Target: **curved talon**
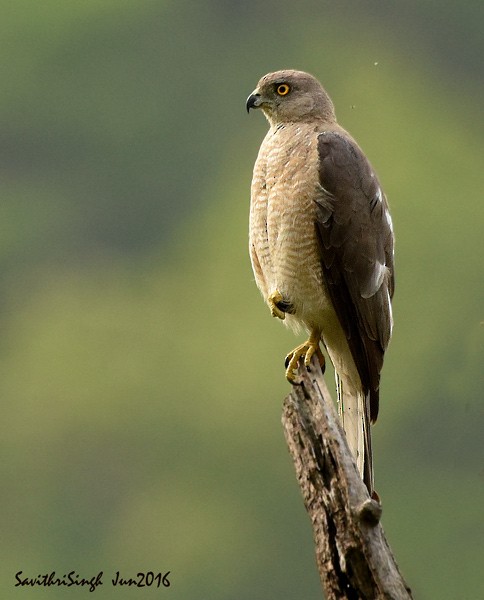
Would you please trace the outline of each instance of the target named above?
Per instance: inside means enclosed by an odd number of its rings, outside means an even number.
[[[302,344],[298,346],[286,356],[285,362],[286,370],[286,377],[290,383],[294,383],[296,376],[295,372],[297,369],[299,359],[304,356],[304,363],[306,367],[309,367],[313,355],[316,354],[320,363],[321,367],[324,373],[325,359],[319,346],[320,334],[313,332],[308,340]]]
[[[325,369],[326,363],[325,358],[319,346],[319,344],[316,352],[322,373],[323,374],[325,373]]]
[[[271,312],[272,316],[284,320],[285,318],[285,313],[276,305],[283,301],[283,297],[281,293],[277,290],[271,294],[268,298],[268,302]]]

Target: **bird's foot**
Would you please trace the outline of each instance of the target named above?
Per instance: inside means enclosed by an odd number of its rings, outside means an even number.
[[[306,367],[309,367],[312,357],[316,354],[323,372],[324,373],[325,359],[319,345],[320,339],[320,334],[317,332],[313,332],[307,341],[297,347],[287,355],[285,360],[286,372],[286,378],[291,383],[295,383],[296,373],[298,362],[301,357],[304,357],[304,363]]]
[[[276,290],[269,296],[267,301],[273,317],[276,317],[282,320],[286,319],[285,318],[285,313],[291,313],[293,309],[292,305],[286,300],[284,298],[280,292]]]

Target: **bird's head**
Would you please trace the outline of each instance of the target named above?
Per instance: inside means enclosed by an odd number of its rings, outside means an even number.
[[[335,117],[333,103],[322,86],[317,79],[308,73],[292,70],[283,70],[268,74],[261,78],[256,88],[248,98],[246,104],[247,112],[252,108],[261,108],[271,125],[286,122],[298,122],[319,119],[331,122],[335,121]]]

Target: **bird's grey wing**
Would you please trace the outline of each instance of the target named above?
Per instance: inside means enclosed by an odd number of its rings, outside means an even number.
[[[393,257],[393,234],[391,220],[386,199],[370,164],[361,150],[350,137],[338,132],[322,132],[318,137],[320,188],[316,225],[320,246],[322,270],[335,309],[345,333],[365,391],[370,397],[370,418],[373,423],[378,414],[380,372],[383,364],[383,356],[390,339],[392,326],[391,300],[394,288]]]

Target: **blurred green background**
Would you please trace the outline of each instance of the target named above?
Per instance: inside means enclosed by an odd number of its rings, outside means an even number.
[[[377,488],[383,502],[383,525],[397,560],[417,599],[484,599],[483,323],[484,153],[483,94],[484,6],[481,0],[384,2],[376,0],[311,1],[167,0],[0,1],[0,264],[0,392],[2,399],[1,439],[0,598],[85,598],[88,589],[14,589],[16,571],[31,577],[54,570],[60,575],[73,570],[88,578],[104,570],[104,585],[94,593],[106,599],[164,596],[175,599],[260,600],[321,597],[310,529],[280,425],[282,400],[290,389],[284,379],[283,357],[297,340],[271,318],[255,287],[247,253],[248,200],[252,166],[267,126],[261,113],[245,114],[245,100],[263,73],[282,68],[299,68],[316,74],[332,96],[340,122],[356,137],[376,168],[390,201],[397,238],[396,326],[383,374],[381,412],[374,430]],[[140,571],[171,571],[169,589],[118,589],[108,582],[118,569],[128,578]]]

